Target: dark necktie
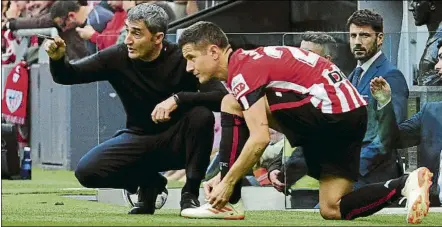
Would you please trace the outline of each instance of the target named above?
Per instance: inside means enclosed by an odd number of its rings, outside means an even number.
[[[358,83],[359,85],[359,80],[361,75],[364,70],[361,67],[357,67],[354,71],[354,72],[351,83],[352,83],[354,87],[357,87]]]

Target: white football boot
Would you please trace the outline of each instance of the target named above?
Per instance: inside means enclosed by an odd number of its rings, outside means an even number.
[[[197,208],[191,208],[185,209],[181,211],[181,216],[188,218],[207,219],[214,219],[237,220],[241,220],[245,218],[244,205],[241,198],[236,204],[227,203],[222,209],[217,209],[213,208],[211,204],[207,203]]]
[[[431,173],[428,168],[422,167],[417,169],[410,173],[407,179],[404,187],[400,193],[407,198],[407,202],[406,207],[408,210],[408,214],[406,219],[408,223],[413,224],[420,224],[424,216],[427,216],[429,209],[430,205],[429,196],[429,190],[432,183],[431,178],[432,180],[433,173]]]

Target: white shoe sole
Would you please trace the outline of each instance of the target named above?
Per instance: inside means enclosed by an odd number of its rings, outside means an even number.
[[[227,212],[229,212],[233,211],[229,208],[226,208],[226,207],[221,210],[220,210],[213,208],[209,208],[205,210],[208,211],[212,213],[213,214],[189,214],[190,211],[199,208],[189,208],[182,211],[181,211],[180,215],[185,218],[196,219],[214,219],[233,220],[243,220],[245,217],[245,215],[240,215],[230,214]],[[219,214],[223,212],[227,213],[228,214]]]
[[[410,205],[407,217],[407,222],[411,224],[418,224],[422,222],[422,220],[428,213],[430,205],[429,196],[429,190],[432,183],[431,179],[433,175],[427,168],[423,167],[418,169],[417,178],[418,178],[417,182],[420,190],[416,193],[419,193],[418,197]]]
[[[243,216],[223,216],[225,217],[217,216],[213,216],[209,217],[211,216],[201,217],[196,217],[182,216],[182,217],[190,219],[215,219],[232,220],[241,220],[245,219],[245,218],[244,214]]]

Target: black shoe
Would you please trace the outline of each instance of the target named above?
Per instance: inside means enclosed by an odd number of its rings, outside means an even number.
[[[154,214],[156,206],[157,197],[165,191],[166,191],[166,200],[167,198],[167,189],[165,189],[167,184],[167,180],[165,177],[158,173],[155,180],[153,180],[153,184],[146,187],[139,187],[138,192],[138,202],[133,204],[133,208],[127,213],[132,214]],[[165,199],[162,204],[160,208],[165,204]]]
[[[165,186],[164,189],[158,192],[160,193],[157,196],[155,204],[155,209],[161,209],[165,204],[167,200],[168,196],[168,190]],[[134,192],[133,194],[126,190],[124,190],[123,193],[124,198],[126,202],[131,208],[135,207],[136,202],[138,198],[138,190],[135,194]]]
[[[130,214],[154,214],[155,210],[155,204],[156,198],[158,194],[158,189],[155,187],[140,187],[138,191],[138,202],[134,203],[134,207],[127,213]]]
[[[194,195],[188,192],[184,192],[181,197],[180,205],[181,207],[181,211],[188,208],[195,208],[200,207],[200,203],[197,196]]]

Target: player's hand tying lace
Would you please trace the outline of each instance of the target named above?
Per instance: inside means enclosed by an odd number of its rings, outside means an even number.
[[[226,205],[230,198],[233,192],[234,185],[232,184],[226,183],[222,180],[220,183],[215,186],[209,196],[209,202],[212,206],[213,207],[217,209],[221,209]]]

